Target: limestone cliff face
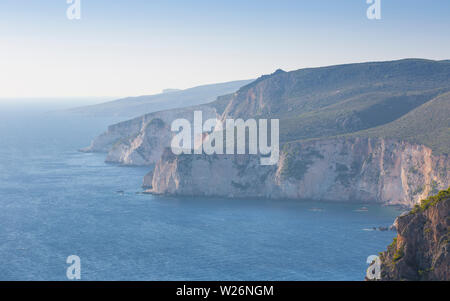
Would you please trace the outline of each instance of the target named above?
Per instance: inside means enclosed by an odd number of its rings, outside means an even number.
[[[92,141],[90,146],[82,149],[79,151],[86,152],[95,152],[106,153],[118,142],[127,137],[135,135],[139,132],[145,122],[145,116],[122,122],[109,126],[107,131],[103,133]]]
[[[234,197],[256,197],[346,201],[352,200],[411,206],[421,199],[449,185],[449,133],[450,65],[445,62],[412,59],[390,62],[351,64],[286,72],[279,70],[273,74],[263,76],[234,92],[206,105],[154,113],[112,126],[107,132],[96,139],[86,151],[108,151],[107,161],[126,165],[152,165],[158,162],[154,171],[144,178],[144,187],[152,187],[153,193]],[[186,155],[174,157],[169,151],[163,154],[172,139],[171,124],[177,117],[192,121],[196,109],[203,110],[203,120],[217,118],[223,121],[230,118],[280,119],[280,140],[284,145],[278,164],[274,166],[261,166],[258,156],[233,155]]]
[[[427,147],[389,140],[364,138],[337,138],[286,144],[282,152],[278,165],[270,166],[261,166],[258,156],[242,155],[188,155],[174,156],[168,148],[157,164],[152,177],[146,177],[147,186],[152,186],[152,193],[197,196],[252,197],[305,199],[332,201],[361,201],[397,205],[413,206],[416,202],[441,189],[450,184],[449,161],[446,156],[433,156],[432,151]]]
[[[153,181],[150,183],[145,181],[144,185],[153,187],[152,192],[155,193],[179,195],[192,196],[212,196],[239,197],[261,196],[262,195],[269,197],[271,193],[270,188],[277,189],[269,179],[263,177],[275,174],[276,167],[260,166],[259,158],[254,156],[242,155],[233,156],[231,155],[216,155],[212,156],[202,155],[186,155],[174,156],[170,149],[166,149],[161,159],[156,165],[152,178],[148,177],[147,181]],[[266,183],[271,185],[264,187]]]
[[[399,217],[396,222],[398,235],[388,249],[380,255],[381,267],[381,280],[450,280],[450,221],[449,217],[450,207],[450,188],[446,191],[442,191],[435,197],[430,198],[433,203],[427,207],[421,206],[416,208],[409,213]]]
[[[106,162],[124,165],[150,166],[156,163],[161,157],[164,148],[169,147],[172,138],[174,134],[171,130],[171,123],[178,118],[183,118],[192,122],[194,111],[202,111],[204,120],[217,117],[216,108],[204,105],[185,108],[162,111],[148,114],[144,116],[110,126],[107,131],[94,140],[88,148],[81,150],[87,152],[107,152]]]

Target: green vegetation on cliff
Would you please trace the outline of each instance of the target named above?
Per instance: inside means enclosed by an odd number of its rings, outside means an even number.
[[[365,131],[356,133],[353,135],[373,137],[379,137],[397,139],[428,146],[437,154],[450,154],[450,93],[445,93],[434,98],[398,119],[388,124]]]
[[[438,193],[437,195],[431,196],[428,198],[423,200],[412,209],[410,213],[413,214],[418,212],[422,212],[429,208],[429,207],[434,206],[438,203],[445,200],[450,199],[450,186],[447,190],[443,190]]]
[[[284,143],[294,141],[350,135],[358,137],[381,137],[407,141],[428,146],[437,154],[450,154],[450,62],[413,59],[396,61],[353,64],[316,68],[302,69],[290,72],[279,70],[273,74],[264,76],[245,86],[235,93],[219,99],[214,103],[220,113],[224,112],[226,117],[241,118],[280,118],[280,141]]]
[[[448,268],[450,264],[450,252],[449,243],[450,233],[448,224],[450,209],[450,187],[446,190],[442,190],[438,194],[421,201],[420,204],[416,205],[411,212],[398,217],[396,222],[398,235],[394,239],[392,243],[387,247],[387,251],[380,253],[381,267],[381,280],[450,280],[450,272]]]

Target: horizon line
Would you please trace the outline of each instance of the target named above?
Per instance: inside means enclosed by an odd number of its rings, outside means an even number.
[[[404,58],[385,60],[372,60],[353,62],[342,63],[323,65],[319,65],[306,67],[297,68],[286,71],[282,68],[278,68],[271,73],[265,74],[261,74],[257,77],[252,79],[242,79],[223,81],[200,84],[185,88],[165,88],[156,93],[143,94],[139,94],[131,95],[131,94],[111,96],[98,96],[92,95],[72,96],[68,95],[62,96],[41,96],[43,95],[35,96],[0,96],[0,100],[8,100],[19,99],[23,100],[30,99],[77,99],[84,99],[95,98],[99,99],[101,98],[105,99],[109,98],[112,100],[117,100],[127,98],[131,98],[148,96],[152,96],[164,94],[163,90],[168,89],[178,89],[179,91],[172,92],[174,93],[188,90],[200,87],[219,84],[230,83],[239,81],[243,81],[256,80],[260,77],[272,74],[278,70],[282,70],[286,72],[292,72],[307,69],[315,69],[331,67],[336,66],[341,66],[357,64],[365,64],[376,63],[391,62],[411,60],[418,60],[438,62],[450,62],[450,58],[448,59],[438,59],[415,57]]]

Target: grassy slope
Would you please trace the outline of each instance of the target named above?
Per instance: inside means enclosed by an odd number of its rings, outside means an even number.
[[[363,94],[343,101],[333,105],[310,112],[305,113],[291,118],[282,119],[281,126],[282,140],[287,141],[334,136],[372,128],[392,122],[420,106],[426,103],[438,95],[440,91],[429,91],[409,93],[388,93],[384,92]]]
[[[299,70],[291,72],[278,71],[271,75],[264,76],[242,88],[236,94],[226,97],[231,99],[229,115],[236,118],[280,118],[280,140],[285,142],[345,135],[396,138],[430,146],[436,153],[450,153],[449,129],[450,113],[450,67],[450,61],[434,61],[414,59],[389,62],[354,64]],[[216,105],[224,108],[224,98]]]
[[[358,136],[379,137],[399,139],[408,141],[414,143],[423,144],[432,148],[435,153],[442,154],[450,154],[450,93],[446,93],[438,96],[398,119],[390,123],[363,131],[352,134]]]

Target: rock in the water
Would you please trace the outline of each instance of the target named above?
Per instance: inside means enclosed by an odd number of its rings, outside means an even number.
[[[153,169],[144,176],[143,184],[142,187],[145,189],[150,189],[152,188],[153,174]]]

